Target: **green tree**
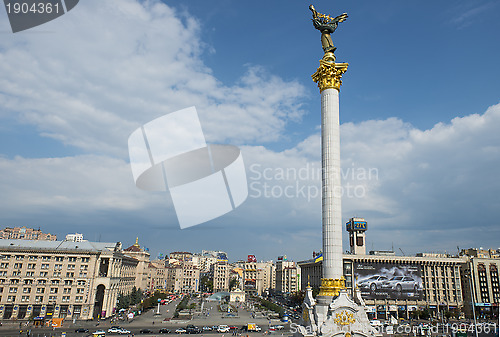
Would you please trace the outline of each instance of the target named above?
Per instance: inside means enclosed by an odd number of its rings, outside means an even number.
[[[207,275],[205,275],[200,278],[200,290],[204,292],[212,292],[213,290],[213,279],[209,278],[209,276]]]
[[[239,285],[239,281],[235,278],[232,278],[229,283],[229,289],[230,291],[235,288]]]

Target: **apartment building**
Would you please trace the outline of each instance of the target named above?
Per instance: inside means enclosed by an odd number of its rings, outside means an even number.
[[[30,317],[36,317],[40,319],[55,318],[86,319],[110,317],[115,311],[119,293],[129,293],[135,284],[136,270],[138,261],[122,252],[121,243],[54,241],[41,241],[0,239],[0,319],[26,319]]]
[[[23,226],[21,227],[7,227],[1,230],[0,231],[0,239],[8,239],[31,240],[44,240],[53,241],[57,240],[57,236],[49,233],[44,233],[39,229],[34,229]]]

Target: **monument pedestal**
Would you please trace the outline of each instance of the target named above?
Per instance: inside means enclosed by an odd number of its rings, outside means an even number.
[[[352,300],[345,289],[340,290],[339,295],[334,298],[327,296],[318,296],[316,300],[312,297],[312,289],[308,286],[303,306],[303,315],[301,325],[294,327],[295,332],[294,336],[301,337],[372,337],[377,336],[377,331],[370,325],[364,303],[358,291],[357,295],[358,304]]]

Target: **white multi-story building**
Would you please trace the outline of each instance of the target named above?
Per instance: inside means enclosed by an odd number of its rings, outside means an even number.
[[[213,265],[213,292],[217,292],[224,291],[226,292],[230,290],[229,286],[231,267],[227,262],[218,262]]]
[[[300,268],[295,262],[291,261],[281,260],[276,261],[275,275],[276,275],[275,289],[283,293],[294,293],[300,291],[301,287],[300,282]]]
[[[184,261],[186,262],[170,265],[167,268],[166,290],[175,293],[194,293],[199,291],[200,276],[200,272],[199,268],[189,261]]]
[[[115,313],[118,294],[129,294],[135,284],[137,260],[124,254],[119,243],[56,241],[41,241],[1,239],[0,244],[0,317],[4,319],[25,319],[29,317],[90,319],[108,317]]]

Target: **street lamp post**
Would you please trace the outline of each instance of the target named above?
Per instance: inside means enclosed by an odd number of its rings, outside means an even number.
[[[475,305],[474,294],[472,286],[472,268],[469,268],[469,274],[465,275],[466,279],[467,277],[469,281],[470,292],[471,296],[471,304],[473,313],[474,323],[474,328],[476,337],[478,337],[477,324],[475,310]]]

